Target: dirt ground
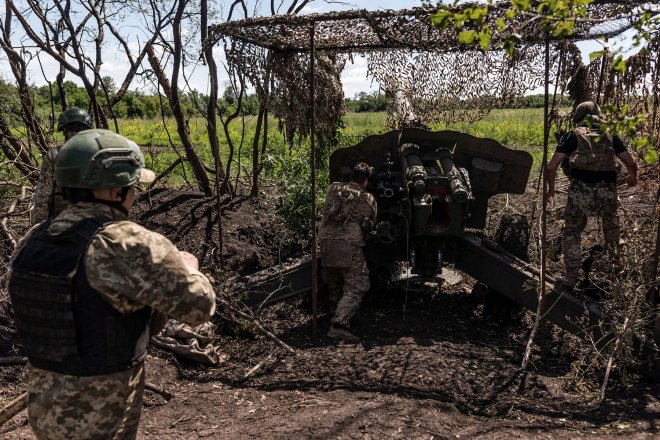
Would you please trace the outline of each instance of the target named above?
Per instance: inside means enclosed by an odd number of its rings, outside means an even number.
[[[269,307],[262,318],[277,335],[297,351],[295,355],[286,354],[269,340],[252,332],[248,326],[236,328],[217,315],[217,341],[227,358],[218,366],[208,367],[152,347],[147,360],[147,380],[174,394],[170,400],[146,390],[139,439],[255,438],[274,439],[320,438],[363,439],[397,438],[414,439],[612,438],[641,439],[660,435],[660,387],[641,377],[632,386],[617,382],[616,374],[604,404],[596,404],[597,383],[586,378],[576,387],[566,387],[578,352],[572,349],[578,342],[555,328],[547,333],[533,354],[529,372],[523,375],[519,369],[533,316],[493,295],[483,300],[469,294],[473,281],[464,276],[456,285],[405,283],[371,290],[354,322],[361,344],[341,344],[325,337],[330,318],[322,306],[319,322],[319,338],[312,338],[310,303],[301,298]],[[305,253],[306,239],[288,228],[277,213],[277,201],[222,201],[226,276],[251,273]],[[136,214],[140,222],[167,235],[181,248],[196,254],[207,271],[216,264],[217,230],[214,201],[198,195],[169,190],[152,194],[151,200],[142,199]],[[0,366],[0,407],[24,391],[21,366]],[[637,189],[621,191],[625,215],[653,205],[657,178]],[[0,354],[20,354],[6,297],[0,304]],[[533,194],[521,198],[501,197],[493,201],[493,216],[519,211],[529,215]],[[0,429],[1,439],[32,439],[24,411]],[[245,374],[262,361],[264,365],[246,380]],[[550,228],[549,241],[558,241],[557,228]],[[551,268],[558,264],[556,256],[551,258]]]

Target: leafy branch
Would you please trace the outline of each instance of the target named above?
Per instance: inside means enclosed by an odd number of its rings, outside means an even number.
[[[458,4],[458,0],[453,0],[453,4],[445,5],[442,1],[435,6],[438,10],[429,17],[432,25],[441,29],[457,31],[457,40],[459,44],[477,47],[484,51],[504,50],[511,59],[524,35],[544,35],[552,39],[567,39],[575,36],[577,24],[598,24],[604,20],[599,18],[590,16],[589,11],[601,4],[605,7],[605,0],[508,0],[504,1],[488,0],[483,4]],[[632,139],[631,146],[643,157],[646,162],[652,164],[658,161],[658,151],[651,135],[638,135],[639,129],[649,125],[648,115],[642,114],[627,116],[629,109],[626,104],[618,108],[607,108],[600,128],[605,132],[620,133]],[[631,1],[629,5],[638,7],[629,11],[629,17],[634,31],[632,48],[637,48],[640,54],[651,54],[650,46],[656,49],[660,41],[660,7],[641,1]],[[611,50],[603,40],[604,49],[590,53],[589,57],[592,62],[605,57],[609,59],[612,70],[622,75],[626,73],[628,68],[622,47]],[[432,2],[424,2],[426,7],[433,7]]]

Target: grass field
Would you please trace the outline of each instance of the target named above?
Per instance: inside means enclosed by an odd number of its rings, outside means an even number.
[[[480,137],[490,137],[509,147],[526,150],[534,155],[536,163],[540,161],[543,139],[543,109],[513,109],[511,110],[494,110],[482,120],[471,124],[453,124],[446,128],[468,133]],[[146,153],[148,165],[154,168],[156,172],[162,171],[179,156],[169,147],[170,141],[175,145],[181,145],[173,119],[168,121],[165,128],[161,120],[126,119],[118,121],[120,132],[142,146]],[[345,147],[357,142],[366,135],[385,132],[386,113],[348,113],[344,119],[345,128],[341,128],[338,147]],[[245,128],[239,118],[230,125],[230,134],[236,145],[233,168],[240,166],[247,169],[251,169],[251,143],[253,138],[256,120],[255,116],[245,116]],[[279,168],[283,166],[282,162],[297,156],[303,157],[307,155],[308,148],[305,143],[299,146],[296,141],[291,149],[286,142],[282,133],[278,131],[276,120],[269,122],[268,148],[267,153],[270,159],[280,163]],[[203,160],[208,164],[212,163],[204,118],[189,120],[192,141]],[[230,148],[223,132],[220,137],[223,162],[227,161]],[[177,173],[168,180],[173,184],[181,183],[181,174]],[[243,144],[239,143],[243,130],[245,134]],[[432,129],[442,129],[446,127],[433,126]],[[323,170],[326,164],[319,164]]]

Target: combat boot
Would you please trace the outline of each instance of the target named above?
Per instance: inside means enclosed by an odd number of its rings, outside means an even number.
[[[567,290],[573,290],[573,289],[576,285],[578,281],[578,277],[574,275],[568,274],[567,274],[560,278],[557,282],[556,287],[560,287]]]
[[[358,337],[349,332],[349,330],[343,327],[332,324],[328,332],[327,336],[334,339],[339,339],[348,342],[352,342],[356,343],[360,341]]]

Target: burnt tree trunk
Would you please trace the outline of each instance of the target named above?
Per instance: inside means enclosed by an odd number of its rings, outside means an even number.
[[[260,139],[263,120],[266,113],[266,109],[264,105],[260,105],[258,115],[252,147],[252,186],[250,195],[254,197],[258,196],[258,190],[260,163],[259,159],[260,155]]]
[[[203,165],[202,161],[194,150],[185,122],[184,116],[180,104],[179,94],[177,89],[178,83],[178,69],[181,59],[181,40],[179,36],[175,38],[175,50],[174,63],[172,77],[172,84],[168,79],[158,59],[152,44],[149,44],[147,48],[147,56],[151,66],[165,94],[169,101],[177,126],[177,130],[186,153],[186,157],[194,173],[199,190],[210,196],[212,193],[210,186],[210,182]],[[175,36],[180,30],[180,19],[186,2],[182,2],[177,11],[177,15],[175,19],[174,30]]]
[[[206,110],[207,122],[207,129],[211,150],[214,158],[215,174],[214,173],[218,232],[218,245],[216,255],[221,270],[224,269],[223,246],[223,228],[221,206],[221,195],[223,192],[220,186],[222,167],[217,129],[216,107],[218,96],[218,88],[217,67],[213,55],[213,46],[207,42],[208,33],[207,26],[207,0],[201,0],[201,41],[205,48],[204,53],[204,58],[208,65],[210,78],[210,95]]]

